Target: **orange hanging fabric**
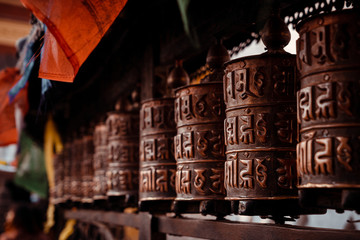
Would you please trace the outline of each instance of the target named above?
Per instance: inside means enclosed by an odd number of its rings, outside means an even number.
[[[18,69],[14,68],[7,68],[7,69],[0,71],[0,146],[3,146],[15,143],[17,143],[18,139],[18,133],[16,128],[15,113],[15,105],[17,104],[23,112],[23,116],[27,110],[28,106],[27,97],[27,85],[23,88],[12,102],[9,101],[8,93],[11,88],[21,77]]]
[[[115,1],[107,0],[100,1],[94,0],[20,0],[26,7],[31,10],[34,15],[46,25],[48,30],[45,35],[42,58],[40,64],[39,77],[42,78],[67,82],[72,82],[80,67],[97,45],[125,5],[128,0],[119,0]]]

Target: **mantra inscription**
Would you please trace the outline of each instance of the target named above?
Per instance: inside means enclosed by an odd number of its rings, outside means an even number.
[[[197,166],[190,169],[188,165],[182,164],[178,164],[175,180],[176,192],[178,194],[178,198],[182,196],[186,198],[188,194],[192,194],[196,197],[201,198],[201,196],[214,195],[218,195],[222,196],[225,192],[224,185],[224,169],[218,167],[220,164],[202,164],[203,167],[201,169],[201,164],[198,164]]]
[[[353,93],[352,87],[357,85],[354,83],[337,81],[339,82],[320,82],[314,86],[308,86],[301,89],[297,94],[298,102],[298,123],[304,127],[309,126],[317,122],[322,123],[325,119],[329,122],[341,121],[343,118],[351,120],[354,116],[353,106],[354,104],[352,99],[356,98]]]
[[[173,141],[171,137],[162,135],[154,135],[158,138],[154,138],[154,136],[149,137],[144,137],[141,139],[140,148],[140,161],[150,161],[154,162],[155,161],[159,161],[166,162],[172,159],[173,159],[173,150],[172,152]]]
[[[323,15],[318,18],[312,18],[298,26],[300,37],[297,43],[297,50],[298,56],[297,61],[300,73],[300,89],[297,94],[298,114],[297,119],[300,126],[300,142],[297,146],[297,160],[298,182],[299,188],[360,188],[360,166],[358,162],[359,157],[360,111],[359,105],[360,101],[359,89],[360,85],[358,78],[360,71],[360,56],[359,27],[360,17],[357,12],[350,10]]]
[[[71,196],[71,175],[72,163],[71,159],[72,151],[72,143],[68,141],[64,144],[63,154],[64,164],[64,178],[63,187],[64,201],[69,200]]]
[[[225,186],[227,193],[227,199],[232,200],[263,199],[285,199],[297,197],[297,190],[295,186],[296,176],[296,138],[297,124],[296,120],[295,63],[295,56],[284,52],[285,53],[268,53],[260,55],[236,59],[226,63],[224,82],[224,95],[226,107],[226,118],[224,122],[225,143],[226,147],[225,180]]]
[[[332,156],[336,154],[336,160],[348,171],[353,171],[353,167],[350,165],[352,158],[352,148],[349,144],[349,137],[337,137],[333,138],[329,137],[325,138],[310,139],[302,142],[297,145],[298,165],[298,175],[301,176],[306,174],[321,175],[334,175],[334,169]]]
[[[234,107],[237,108],[242,105],[266,104],[269,100],[274,101],[278,99],[285,100],[290,100],[294,99],[296,91],[295,76],[295,57],[285,53],[282,58],[281,55],[270,56],[257,59],[255,57],[251,58],[236,59],[227,63],[224,80],[224,96],[227,109]]]
[[[198,126],[188,127],[186,130],[190,128],[190,130],[194,129],[193,131],[189,131],[181,132],[174,137],[175,145],[175,157],[179,163],[184,160],[197,159],[207,158],[214,159],[218,159],[222,160],[225,156],[224,151],[224,138],[223,131],[219,129],[220,125],[218,124],[216,125],[210,125],[209,130],[205,130]]]
[[[83,160],[83,143],[82,138],[76,138],[73,142],[73,148],[71,156],[71,187],[70,185],[71,199],[73,201],[80,201],[83,194],[82,189],[82,175],[81,168]]]
[[[224,105],[223,101],[222,88],[214,83],[205,83],[207,84],[192,85],[187,87],[183,87],[176,90],[175,109],[175,121],[178,127],[190,124],[200,124],[206,122],[210,122],[223,121],[224,117]],[[204,88],[204,91],[201,91],[202,87]]]
[[[264,199],[271,198],[278,199],[292,197],[296,196],[296,169],[295,152],[282,152],[284,153],[267,152],[265,157],[260,153],[246,153],[232,153],[227,155],[227,160],[225,164],[225,188],[229,189],[233,192],[234,196],[229,196],[228,199],[237,199],[239,196],[243,199]]]
[[[106,122],[108,137],[108,165],[106,169],[107,189],[107,196],[137,195],[138,186],[139,146],[139,116],[137,112],[109,112]]]
[[[139,186],[140,192],[154,192],[167,193],[172,190],[174,191],[175,189],[175,173],[176,173],[175,169],[163,169],[159,168],[157,169],[154,167],[150,167],[143,169],[140,172],[140,182]]]
[[[106,121],[108,140],[109,141],[114,138],[116,139],[120,138],[124,138],[127,139],[130,137],[138,137],[139,127],[139,117],[137,113],[127,113],[117,112],[116,111],[108,113],[108,117]]]
[[[329,69],[340,69],[348,65],[352,65],[359,62],[358,56],[360,51],[359,22],[358,12],[351,10],[347,10],[345,11],[324,15],[317,18],[312,18],[299,25],[297,29],[299,33],[299,38],[297,41],[297,64],[301,75],[305,76],[312,72],[320,72],[325,67]]]
[[[82,184],[81,183],[82,189],[82,201],[85,202],[92,202],[93,192],[93,188],[94,170],[93,166],[94,152],[94,145],[93,136],[91,135],[87,135],[83,137],[83,159],[81,168]]]
[[[107,190],[107,186],[106,171],[104,170],[95,170],[94,175],[94,183],[93,181],[94,190],[93,188],[94,193],[93,197],[95,201],[96,200],[106,199]]]
[[[110,165],[106,171],[107,185],[108,190],[107,193],[108,196],[119,196],[129,194],[137,194],[138,188],[138,170],[137,168],[133,168],[117,166],[112,166]]]
[[[135,141],[125,141],[127,142],[121,141],[110,141],[108,145],[108,157],[109,162],[114,163],[134,163],[138,164],[139,155],[138,151],[139,151],[138,143]]]
[[[54,156],[53,164],[54,170],[54,186],[50,188],[50,201],[52,201],[55,205],[64,201],[63,197],[64,195],[64,186],[63,188],[64,180],[64,165],[63,152],[60,152]]]
[[[141,136],[145,136],[149,134],[154,133],[174,132],[176,127],[174,119],[174,98],[162,98],[160,99],[154,99],[148,100],[143,102],[140,112],[140,126]]]
[[[100,123],[95,127],[93,141],[94,141],[94,145],[93,168],[94,172],[93,183],[93,199],[96,200],[106,199],[107,190],[106,171],[108,164],[108,151],[107,142],[108,144],[107,137],[108,137],[106,125],[104,123]]]
[[[336,187],[356,186],[359,182],[359,167],[357,159],[360,155],[360,151],[358,149],[360,145],[359,132],[358,128],[352,135],[344,136],[339,136],[338,129],[325,130],[309,132],[303,135],[302,140],[297,146],[297,168],[299,179],[299,185],[302,187],[320,187],[328,184],[330,187],[332,184]]]
[[[143,101],[140,113],[140,147],[139,151],[140,157],[139,188],[139,197],[140,201],[153,200],[172,200],[176,197],[175,188],[175,183],[176,163],[174,157],[174,150],[173,138],[176,133],[174,114],[174,98],[161,98]]]
[[[236,150],[240,148],[247,148],[255,145],[261,147],[278,145],[283,146],[293,146],[296,141],[296,110],[295,106],[290,104],[284,108],[285,107],[262,107],[260,106],[255,109],[246,108],[246,109],[228,112],[224,123],[225,143],[227,146],[227,150]]]
[[[224,105],[222,95],[222,83],[218,82],[213,82],[196,85],[192,85],[180,88],[176,90],[175,111],[175,119],[177,123],[177,134],[174,138],[174,153],[177,163],[175,180],[176,200],[195,200],[218,199],[223,199],[225,194],[224,181],[224,162],[225,158],[223,125],[224,119]]]

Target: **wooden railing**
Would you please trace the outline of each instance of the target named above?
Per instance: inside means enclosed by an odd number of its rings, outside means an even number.
[[[73,219],[90,224],[101,223],[116,226],[127,226],[139,229],[139,239],[142,240],[166,239],[166,234],[181,236],[185,236],[209,239],[228,240],[234,239],[249,240],[263,239],[270,240],[280,239],[293,240],[336,240],[334,239],[349,240],[360,239],[360,231],[352,230],[340,230],[320,228],[304,227],[295,226],[283,224],[268,224],[256,223],[238,222],[226,220],[209,220],[179,217],[171,217],[164,215],[153,215],[146,212],[132,213],[126,213],[110,211],[90,210],[65,210],[65,218],[69,219]]]

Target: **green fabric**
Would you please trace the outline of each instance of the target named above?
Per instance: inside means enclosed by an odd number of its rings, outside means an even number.
[[[199,43],[196,31],[190,27],[190,20],[188,12],[188,8],[191,0],[177,0],[178,5],[182,20],[184,26],[184,30],[187,35],[190,39],[192,44],[196,47],[198,48],[199,47]]]
[[[19,159],[18,166],[15,177],[15,183],[18,185],[23,187],[31,192],[37,193],[40,197],[45,198],[47,197],[48,184],[47,179],[45,165],[43,150],[34,142],[32,140],[28,135],[23,132],[20,138],[20,154]]]

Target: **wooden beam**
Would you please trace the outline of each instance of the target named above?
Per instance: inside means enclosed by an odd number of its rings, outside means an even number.
[[[0,45],[14,47],[17,40],[28,35],[31,29],[31,27],[30,23],[25,23],[20,21],[16,21],[2,18],[0,18]],[[0,8],[1,10],[1,5]]]
[[[20,0],[0,0],[0,3],[14,6],[23,7],[23,5]]]
[[[0,0],[0,18],[2,18],[14,20],[24,22],[29,22],[30,18],[30,11],[23,6],[21,5],[11,5],[8,3],[2,3],[4,2]]]
[[[247,240],[260,239],[275,240],[279,239],[296,240],[306,240],[310,239],[323,240],[333,240],[340,239],[345,240],[360,239],[360,231],[354,230],[341,230],[321,228],[303,227],[288,225],[239,222],[223,220],[218,221],[210,220],[187,218],[176,218],[163,215],[153,215],[143,212],[133,214],[110,211],[79,210],[73,211],[69,210],[65,212],[65,218],[91,223],[92,222],[100,222],[117,226],[128,226],[138,228],[141,234],[141,239],[152,239],[149,237],[157,233],[168,234],[218,240],[226,239],[230,240],[235,239]]]
[[[82,210],[77,210],[73,211],[65,211],[65,218],[70,219],[74,219],[89,223],[96,222],[101,222],[119,226],[127,226],[137,228],[141,227],[140,226],[141,221],[140,220],[140,216],[136,214],[124,213],[120,213],[112,211],[102,211]]]

